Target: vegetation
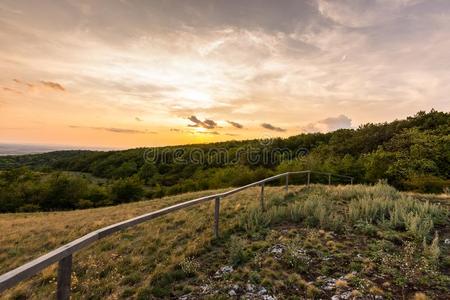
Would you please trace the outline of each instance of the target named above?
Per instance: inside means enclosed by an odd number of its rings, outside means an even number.
[[[220,221],[220,238],[214,240],[212,229],[213,203],[207,203],[154,220],[104,239],[75,255],[72,292],[74,298],[163,299],[185,297],[184,299],[229,299],[242,298],[269,299],[273,296],[279,299],[326,298],[333,296],[370,299],[380,296],[386,299],[445,299],[450,292],[450,245],[444,241],[450,239],[450,197],[443,195],[439,196],[400,192],[385,184],[372,185],[334,186],[313,185],[309,187],[291,186],[290,193],[285,195],[282,187],[266,187],[267,203],[265,212],[259,208],[258,189],[252,188],[224,199],[221,204]],[[0,215],[0,250],[0,274],[94,229],[168,205],[203,195],[198,193],[80,211],[6,214]],[[47,299],[55,290],[56,267],[54,266],[0,296],[6,298]]]
[[[23,212],[61,210],[89,208],[122,203],[133,201],[142,198],[145,192],[141,180],[135,176],[121,179],[106,181],[96,179],[86,175],[75,174],[66,172],[60,172],[44,173],[32,171],[25,168],[19,168],[6,171],[0,173],[0,212]]]
[[[153,198],[193,191],[238,186],[284,171],[308,169],[354,176],[356,182],[373,184],[382,178],[397,189],[431,193],[441,193],[450,187],[450,114],[433,110],[427,113],[421,111],[413,117],[388,123],[363,125],[356,129],[343,129],[328,133],[302,134],[285,139],[278,138],[263,143],[259,140],[229,142],[149,149],[141,148],[122,151],[101,152],[97,151],[61,151],[44,154],[0,157],[0,169],[7,171],[0,175],[0,211],[69,209],[87,207],[92,207],[136,200],[142,196]],[[38,187],[42,184],[53,186],[51,179],[58,181],[66,180],[64,186],[73,185],[72,190],[90,185],[95,196],[85,194],[86,188],[59,202],[46,192],[46,187]],[[45,205],[33,198],[29,190],[35,188],[46,194]],[[111,187],[115,185],[129,188],[131,193],[120,194]],[[307,155],[291,157],[286,153],[302,153],[299,149],[307,150]],[[71,172],[71,176],[58,180],[61,171]],[[325,183],[328,178],[318,177],[312,181]],[[25,166],[32,171],[10,171]],[[22,177],[17,177],[14,172],[25,173]],[[104,182],[100,183],[92,178],[102,178]],[[298,178],[295,183],[303,182],[304,178]],[[63,189],[62,193],[69,192]]]

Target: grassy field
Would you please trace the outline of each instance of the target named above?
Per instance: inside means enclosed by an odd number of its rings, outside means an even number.
[[[259,189],[249,189],[223,200],[221,210],[221,238],[214,239],[212,233],[213,203],[208,203],[166,216],[113,235],[76,254],[74,260],[72,293],[74,299],[151,299],[170,298],[193,299],[226,299],[239,297],[245,299],[303,299],[307,298],[362,299],[445,299],[450,285],[450,245],[443,242],[450,238],[449,209],[450,201],[449,197],[401,193],[384,184],[371,187],[357,185],[331,187],[314,185],[309,188],[294,186],[286,196],[281,187],[267,187],[267,211],[259,210]],[[218,191],[208,191],[122,205],[88,210],[49,213],[11,214],[0,214],[0,274],[5,272],[95,229],[182,201]],[[29,280],[3,293],[0,297],[18,299],[42,299],[54,295],[56,264]]]

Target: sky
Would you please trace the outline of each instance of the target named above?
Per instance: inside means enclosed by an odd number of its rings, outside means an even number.
[[[308,132],[325,132],[343,128],[354,128],[369,122],[381,122],[404,118],[422,110],[450,111],[450,0],[348,0],[338,1],[316,0],[158,0],[42,0],[38,1],[0,0],[0,142],[122,148],[211,142],[238,139],[285,137]]]

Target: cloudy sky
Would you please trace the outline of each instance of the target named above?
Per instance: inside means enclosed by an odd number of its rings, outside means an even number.
[[[354,128],[363,123],[388,121],[414,114],[420,110],[450,110],[450,0],[357,0],[353,1],[299,0],[162,0],[158,1],[136,0],[42,0],[38,1],[0,0],[0,142],[55,144],[87,146],[126,147],[178,144],[293,135],[303,132],[329,131],[341,128]]]

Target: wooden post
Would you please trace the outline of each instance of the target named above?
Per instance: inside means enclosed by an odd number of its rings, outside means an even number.
[[[218,238],[219,236],[219,220],[220,202],[220,197],[216,197],[218,198],[215,198],[215,202],[214,217],[214,232],[215,238]]]
[[[310,176],[311,172],[309,171],[308,170],[307,177],[307,186],[311,185],[310,184]]]
[[[289,178],[289,174],[286,174],[285,190],[286,193],[288,193]]]
[[[263,210],[265,210],[264,197],[264,183],[262,183],[261,186],[260,201],[262,211]]]
[[[351,180],[350,184],[353,185],[353,178],[351,178]]]
[[[71,291],[71,283],[72,261],[72,255],[68,255],[59,261],[58,267],[57,284],[57,292],[56,296],[57,300],[69,300]]]
[[[328,174],[328,185],[331,185],[331,174]]]

